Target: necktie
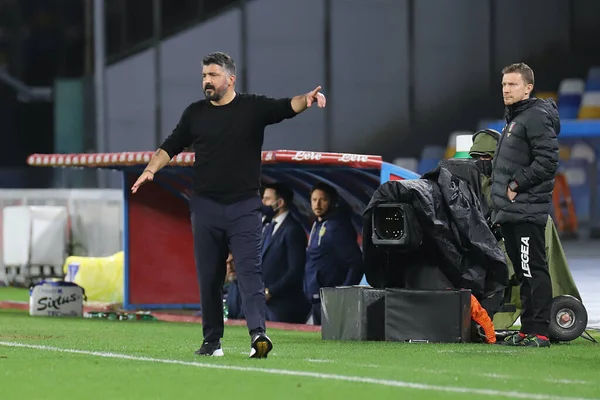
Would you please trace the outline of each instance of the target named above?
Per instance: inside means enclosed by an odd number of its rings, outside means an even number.
[[[268,224],[263,233],[262,254],[264,255],[265,252],[271,240],[274,229],[276,222],[274,221],[269,224]]]

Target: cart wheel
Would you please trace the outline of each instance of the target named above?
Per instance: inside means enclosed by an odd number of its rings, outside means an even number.
[[[586,330],[588,319],[588,315],[586,310],[582,303],[575,297],[568,295],[563,295],[553,298],[549,330],[549,338],[554,341],[571,341],[579,337]]]

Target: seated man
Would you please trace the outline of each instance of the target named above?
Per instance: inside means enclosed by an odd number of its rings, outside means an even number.
[[[321,325],[321,309],[320,288],[325,287],[347,286],[360,284],[363,274],[362,252],[357,242],[357,234],[348,217],[339,211],[337,191],[330,185],[323,183],[318,183],[311,189],[311,207],[316,219],[312,227],[306,251],[306,262],[304,288],[307,299],[312,303],[312,316],[314,325]]]
[[[481,189],[483,197],[486,201],[482,204],[484,213],[487,220],[491,215],[492,204],[491,197],[491,188],[492,162],[495,152],[496,146],[500,137],[500,133],[492,129],[488,129],[477,132],[473,135],[473,144],[469,152],[470,156],[474,159],[477,166],[481,174]]]
[[[262,268],[265,285],[266,311],[266,317],[268,321],[295,323],[305,323],[308,317],[310,306],[303,293],[303,282],[307,240],[305,232],[299,221],[289,212],[289,206],[293,201],[293,191],[281,184],[266,184],[263,196],[263,212],[265,227],[263,231],[262,254]]]

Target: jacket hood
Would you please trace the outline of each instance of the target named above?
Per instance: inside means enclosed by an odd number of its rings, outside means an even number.
[[[537,101],[536,107],[540,108],[549,115],[555,131],[557,137],[560,133],[561,127],[559,113],[557,105],[553,99],[536,99]]]
[[[533,107],[539,109],[549,115],[551,121],[556,134],[559,135],[561,128],[560,119],[557,105],[556,104],[553,99],[549,99],[529,98],[516,103],[505,108],[505,118],[507,122],[511,121],[513,119],[519,114],[528,109]]]

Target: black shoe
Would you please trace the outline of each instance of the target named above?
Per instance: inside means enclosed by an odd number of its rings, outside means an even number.
[[[535,347],[550,347],[551,345],[550,340],[544,337],[541,337],[537,335],[528,335],[526,338],[519,343],[520,346]]]
[[[263,332],[258,332],[252,336],[250,358],[267,358],[268,353],[272,350],[273,346],[272,342],[268,336]]]
[[[511,346],[520,346],[527,336],[518,331],[505,337],[499,344]]]
[[[207,356],[213,356],[218,357],[225,356],[221,346],[221,341],[215,342],[204,342],[199,350],[195,352],[196,355]]]

